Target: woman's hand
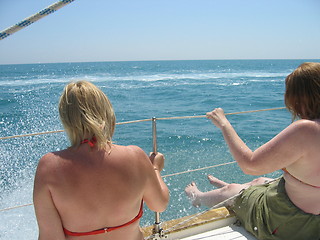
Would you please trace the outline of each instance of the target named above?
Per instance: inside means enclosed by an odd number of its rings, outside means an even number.
[[[164,162],[165,158],[163,154],[158,152],[158,153],[154,154],[156,153],[150,153],[150,154],[149,158],[155,169],[159,170],[159,172],[160,170],[161,172],[164,167]]]
[[[151,170],[152,166],[149,165],[149,173],[150,179],[151,180],[147,181],[146,187],[143,198],[150,210],[157,212],[162,212],[166,210],[169,200],[170,196],[169,195],[169,190],[167,186],[162,179],[160,171],[162,170],[164,166],[164,161],[165,159],[162,153],[150,153],[150,154],[149,158],[154,168],[154,171]]]
[[[217,108],[212,111],[207,113],[206,112],[206,117],[212,121],[214,125],[221,129],[227,124],[229,123],[229,122],[225,116],[224,110],[221,108]]]

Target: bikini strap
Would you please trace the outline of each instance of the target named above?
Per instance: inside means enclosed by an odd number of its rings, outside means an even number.
[[[143,213],[143,201],[142,199],[140,208],[139,212],[135,218],[134,218],[130,221],[124,224],[118,226],[106,228],[108,229],[106,231],[108,232],[124,227],[129,225],[137,221],[142,217]]]
[[[90,147],[94,147],[94,145],[95,145],[97,141],[96,137],[92,137],[91,140],[85,139],[79,143],[82,144],[88,143]]]
[[[289,172],[288,171],[286,168],[282,168],[282,171],[286,173],[292,177],[293,178],[306,185],[309,186],[316,188],[320,188],[320,186],[316,186],[302,181],[294,176]]]
[[[88,232],[72,232],[68,230],[65,228],[63,228],[63,230],[66,235],[73,236],[86,236],[93,235],[102,234],[108,232],[107,229],[108,228],[104,228]]]
[[[110,232],[129,225],[137,221],[142,217],[143,213],[143,201],[142,199],[139,212],[135,218],[134,218],[130,221],[124,224],[118,226],[112,227],[107,227],[103,228],[88,232],[72,232],[64,228],[63,229],[65,234],[71,236],[84,236],[95,235]]]

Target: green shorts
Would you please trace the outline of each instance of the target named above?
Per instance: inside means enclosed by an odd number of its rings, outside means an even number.
[[[243,190],[239,197],[237,197],[234,204],[231,208],[235,213],[237,217],[246,230],[253,234],[257,239],[264,240],[272,239],[299,240],[320,240],[320,215],[315,215],[304,212],[293,204],[287,195],[285,189],[285,180],[282,178],[273,182],[257,186],[252,186],[247,189]]]

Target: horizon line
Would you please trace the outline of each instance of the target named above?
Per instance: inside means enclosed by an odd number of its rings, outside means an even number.
[[[235,58],[232,58],[228,59],[183,59],[153,60],[111,60],[91,61],[77,61],[47,62],[41,62],[21,63],[0,63],[0,67],[2,65],[21,65],[42,64],[56,64],[85,63],[100,63],[104,62],[108,63],[117,62],[155,62],[176,61],[249,61],[256,60],[254,61],[271,60],[319,60],[320,62],[320,58],[238,58],[240,59]]]

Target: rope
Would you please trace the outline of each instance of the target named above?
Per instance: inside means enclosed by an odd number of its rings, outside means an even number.
[[[15,138],[24,137],[31,136],[35,136],[39,135],[48,134],[55,133],[64,132],[64,130],[58,130],[54,131],[42,132],[37,133],[33,133],[21,135],[17,135],[4,137],[1,137],[0,140]]]
[[[15,138],[22,137],[33,136],[47,134],[64,132],[64,130],[57,130],[55,131],[51,131],[45,132],[35,133],[20,135],[8,136],[4,137],[0,137],[0,140]],[[278,108],[274,108],[255,110],[245,111],[239,112],[227,113],[224,115],[232,115],[250,113],[259,112],[268,111],[285,109],[285,107],[279,107]],[[204,118],[207,116],[205,115],[200,115],[198,116],[188,116],[172,117],[156,118],[156,120],[166,120],[181,119],[200,118]],[[152,121],[152,117],[151,119],[146,119],[129,121],[116,123],[116,125],[121,125],[134,123],[138,123],[143,122]]]
[[[20,205],[16,206],[3,209],[0,209],[0,212],[11,210],[13,210],[19,208],[30,206],[34,205],[31,203],[28,204]]]
[[[54,130],[56,131],[51,131],[35,133],[26,134],[20,135],[8,136],[4,137],[0,137],[0,140],[15,138],[24,137],[40,135],[47,134],[56,133],[60,133],[65,131],[63,130]],[[116,123],[116,125],[122,125],[126,124],[142,122],[150,121],[153,119],[145,119],[141,120],[136,120],[124,122]]]
[[[192,172],[199,171],[203,170],[217,167],[231,164],[236,163],[236,161],[231,162],[225,163],[224,163],[216,165],[206,167],[190,170],[185,171],[171,174],[166,175],[162,176],[164,178],[172,176],[175,176],[183,174]]]
[[[76,0],[61,0],[51,5],[37,13],[31,16],[12,26],[0,32],[0,40],[1,40],[24,28],[28,26],[46,16],[54,12],[68,4]]]
[[[116,125],[122,125],[126,124],[137,123],[149,121],[152,121],[152,119],[145,119],[141,120],[135,120],[131,121],[123,122],[116,123]]]
[[[262,109],[258,110],[254,110],[238,112],[231,113],[227,113],[224,115],[232,115],[241,114],[250,113],[259,112],[268,111],[277,110],[286,109],[286,107],[277,107],[279,108]],[[204,118],[207,116],[205,115],[201,115],[197,116],[189,116],[175,117],[159,118],[156,119],[158,120],[165,120],[178,119],[195,118]]]

